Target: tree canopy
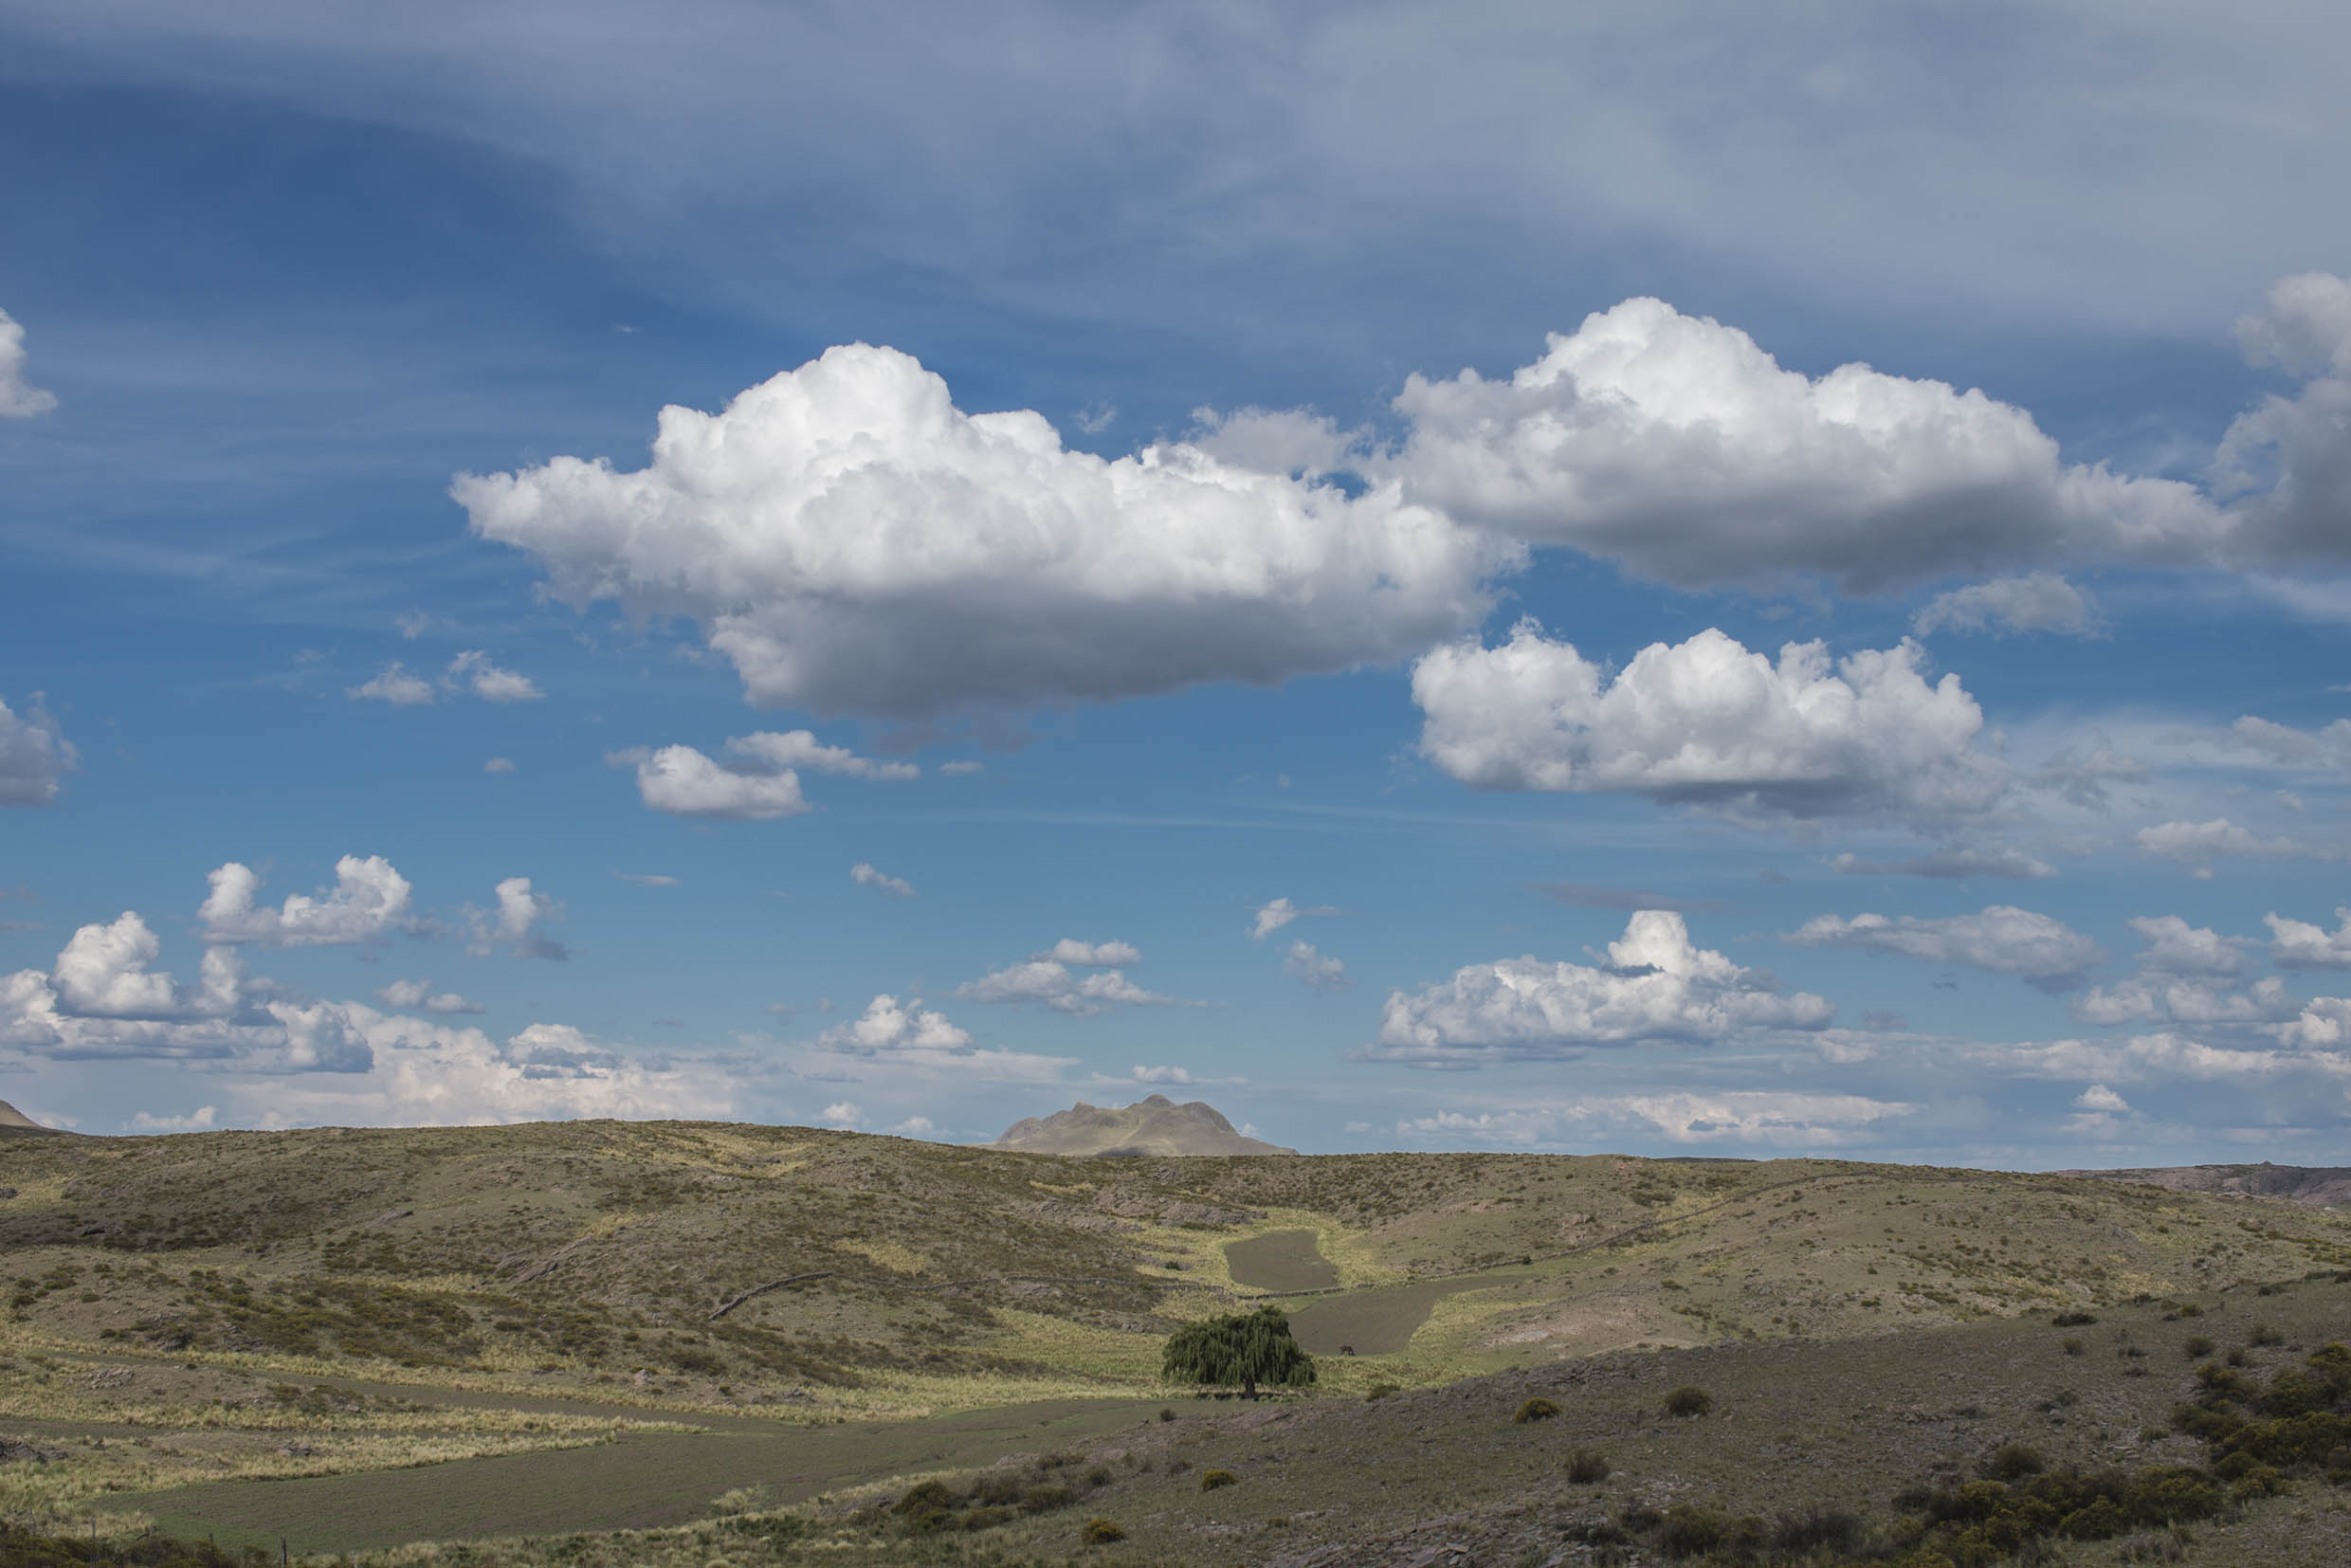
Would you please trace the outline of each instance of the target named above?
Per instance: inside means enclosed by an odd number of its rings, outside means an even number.
[[[1249,1313],[1228,1315],[1188,1324],[1170,1337],[1164,1354],[1162,1378],[1206,1386],[1241,1387],[1246,1397],[1254,1398],[1259,1384],[1281,1387],[1308,1386],[1317,1380],[1313,1359],[1297,1345],[1285,1313],[1270,1304]]]

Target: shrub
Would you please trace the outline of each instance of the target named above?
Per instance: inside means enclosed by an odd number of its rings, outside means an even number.
[[[1982,1463],[1978,1469],[1985,1478],[2010,1483],[2014,1483],[2040,1473],[2047,1468],[2047,1460],[2037,1449],[2020,1442],[2012,1442],[1996,1449]]]
[[[1514,1423],[1524,1424],[1550,1419],[1561,1413],[1559,1408],[1554,1401],[1540,1397],[1530,1397],[1522,1403],[1512,1417]]]
[[[1066,1506],[1075,1500],[1075,1491],[1067,1486],[1055,1484],[1030,1487],[1021,1497],[1019,1506],[1024,1513],[1037,1514]]]
[[[1612,1468],[1606,1456],[1599,1450],[1590,1448],[1580,1448],[1572,1451],[1568,1457],[1566,1474],[1571,1483],[1581,1485],[1593,1485],[1605,1481],[1612,1472]]]
[[[1200,1489],[1205,1492],[1237,1485],[1239,1477],[1228,1469],[1216,1468],[1204,1471],[1200,1479]]]
[[[1088,1520],[1080,1531],[1081,1542],[1088,1545],[1112,1543],[1128,1538],[1121,1526],[1109,1519],[1097,1517]]]
[[[1089,1486],[1098,1487],[1109,1485],[1113,1479],[1113,1473],[1105,1467],[1097,1464],[1085,1473],[1084,1480]]]
[[[2203,1316],[2203,1308],[2198,1304],[2192,1303],[2183,1303],[2177,1309],[2178,1315],[2181,1318],[2197,1318]]]
[[[1158,1420],[1163,1423],[1172,1423],[1177,1419],[1176,1413],[1172,1408],[1164,1407],[1158,1413]]]
[[[2094,1315],[2079,1310],[2060,1313],[2051,1319],[2053,1326],[2064,1327],[2088,1326],[2097,1323],[2099,1320]]]
[[[1697,1417],[1708,1413],[1714,1405],[1711,1396],[1703,1389],[1693,1385],[1686,1385],[1675,1389],[1666,1396],[1665,1407],[1668,1413],[1676,1417]]]
[[[2196,1336],[2186,1340],[2183,1345],[2183,1353],[2189,1359],[2201,1359],[2211,1356],[2215,1348],[2214,1341],[2206,1337]]]
[[[1711,1551],[1722,1542],[1728,1527],[1721,1515],[1692,1504],[1677,1504],[1667,1510],[1657,1529],[1656,1543],[1667,1558],[1695,1557]]]
[[[2273,1327],[2267,1324],[2255,1324],[2250,1332],[2250,1344],[2258,1347],[2277,1346],[2284,1342],[2284,1336]]]
[[[1399,1386],[1392,1382],[1381,1381],[1372,1385],[1365,1395],[1366,1401],[1375,1401],[1399,1392]]]
[[[1795,1557],[1829,1552],[1844,1554],[1853,1551],[1863,1535],[1863,1522],[1855,1515],[1821,1504],[1813,1504],[1800,1512],[1781,1515],[1775,1520],[1770,1536],[1770,1545],[1775,1554]]]
[[[2079,1337],[2069,1336],[2062,1342],[2062,1349],[2066,1355],[2076,1357],[2084,1355],[2086,1351],[2085,1341]]]

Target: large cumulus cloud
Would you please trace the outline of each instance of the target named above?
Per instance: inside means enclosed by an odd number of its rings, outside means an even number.
[[[2005,788],[2005,769],[1973,747],[1983,715],[1954,674],[1928,684],[1915,645],[1857,652],[1833,665],[1820,643],[1788,644],[1775,663],[1713,629],[1678,645],[1651,644],[1613,675],[1524,620],[1499,648],[1467,642],[1440,647],[1414,665],[1412,690],[1426,718],[1420,750],[1449,775],[1478,787],[1562,792],[1631,792],[1662,800],[1729,803],[1798,817],[1870,810],[1936,814],[1977,812],[1991,807]]]
[[[1826,1028],[1834,1014],[1832,1005],[1814,994],[1778,994],[1767,976],[1739,965],[1719,952],[1695,948],[1681,915],[1661,909],[1634,912],[1622,938],[1608,946],[1606,964],[1590,966],[1523,957],[1465,966],[1447,981],[1388,996],[1378,1040],[1363,1053],[1370,1058],[1434,1067],[1475,1067],[1485,1062],[1574,1054],[1582,1048],[1655,1041],[1720,1041],[1773,1030],[1814,1030]]]
[[[2192,485],[2061,462],[2057,445],[2026,411],[1982,393],[1846,364],[1816,379],[1782,368],[1744,332],[1643,297],[1587,317],[1576,333],[1552,336],[1546,355],[1499,382],[1467,371],[1447,381],[1412,375],[1394,404],[1411,426],[1401,447],[1366,464],[1370,471],[1401,480],[1406,496],[1520,538],[1565,545],[1619,561],[1645,577],[1684,586],[1738,584],[1790,572],[1820,573],[1862,593],[1932,577],[2082,556],[2179,562],[2205,558],[2229,534],[2229,520]]]
[[[959,705],[1133,697],[1218,680],[1259,682],[1405,657],[1475,622],[1486,607],[1485,577],[1517,558],[1518,547],[1467,530],[1383,484],[1359,495],[1223,464],[1194,446],[1162,446],[1114,462],[1065,449],[1052,427],[1035,412],[962,413],[944,382],[903,353],[847,345],[742,393],[720,414],[664,409],[649,466],[632,473],[566,456],[518,473],[459,477],[452,488],[480,535],[530,551],[569,603],[612,600],[633,616],[686,616],[737,668],[754,702],[913,717]]]
[[[76,764],[77,753],[36,697],[22,715],[12,711],[5,701],[0,699],[0,807],[50,805],[57,798],[63,775]]]

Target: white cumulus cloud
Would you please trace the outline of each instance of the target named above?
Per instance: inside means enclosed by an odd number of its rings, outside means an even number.
[[[1314,945],[1302,940],[1294,940],[1284,961],[1284,973],[1313,990],[1322,991],[1343,989],[1354,985],[1341,959],[1321,953]]]
[[[2096,602],[2055,573],[2035,572],[2025,575],[1998,578],[1947,592],[1935,597],[1913,617],[1912,629],[1922,636],[1938,630],[2010,632],[2053,632],[2080,636],[2095,635],[2100,622]]]
[[[1824,998],[1811,994],[1777,994],[1767,977],[1735,963],[1720,952],[1694,948],[1680,914],[1647,909],[1632,914],[1623,938],[1608,945],[1606,965],[1585,966],[1523,957],[1464,967],[1449,979],[1414,993],[1394,992],[1387,1000],[1378,1040],[1363,1053],[1373,1059],[1442,1067],[1474,1067],[1485,1061],[1573,1054],[1578,1047],[1668,1040],[1718,1041],[1773,1029],[1817,1030],[1829,1025],[1834,1010]]]
[[[1223,680],[1260,682],[1397,659],[1476,622],[1488,604],[1485,579],[1522,555],[1379,484],[1360,495],[1230,465],[1194,446],[1161,446],[1113,462],[1065,448],[1049,423],[1032,411],[968,415],[955,407],[945,383],[904,354],[856,343],[743,392],[720,414],[665,408],[648,467],[629,473],[567,456],[519,473],[458,477],[451,489],[483,537],[529,551],[548,573],[555,593],[576,607],[610,598],[632,615],[690,617],[737,669],[753,702],[915,717],[967,704],[1013,705],[1062,698],[1120,699]]]
[[[1194,1076],[1183,1067],[1173,1066],[1149,1066],[1138,1064],[1131,1067],[1131,1076],[1136,1082],[1152,1085],[1190,1085],[1195,1082]]]
[[[1973,748],[1983,716],[1953,673],[1930,686],[1919,672],[1921,651],[1909,642],[1888,650],[1855,652],[1833,665],[1821,643],[1786,644],[1776,664],[1714,629],[1676,645],[1651,644],[1613,675],[1527,620],[1498,648],[1467,642],[1439,647],[1414,665],[1412,690],[1426,718],[1419,750],[1447,773],[1467,783],[1491,789],[1637,793],[1662,801],[1715,803],[1802,817],[1877,811],[1929,814],[1975,813],[1991,806],[2006,788],[2005,769]]]
[[[2220,445],[2214,465],[2214,482],[2226,493],[2243,493],[2235,507],[2248,522],[2253,551],[2269,558],[2292,561],[2322,557],[2339,564],[2351,556],[2351,280],[2321,272],[2285,278],[2271,287],[2263,312],[2238,322],[2239,337],[2249,358],[2308,378],[2294,397],[2270,396],[2234,420]]]
[[[255,903],[260,877],[242,863],[227,862],[209,874],[210,890],[197,911],[208,942],[252,942],[282,948],[357,944],[373,941],[411,926],[411,885],[384,857],[345,855],[336,863],[337,884],[314,897],[293,893],[278,908]]]
[[[1339,914],[1339,909],[1329,905],[1305,907],[1297,906],[1288,897],[1279,897],[1255,909],[1249,936],[1253,939],[1261,939],[1302,917],[1323,917]]]
[[[638,748],[608,754],[606,761],[612,766],[633,766],[641,800],[648,808],[674,815],[728,821],[770,820],[809,811],[796,774],[788,770],[777,775],[729,769],[693,747],[678,744],[655,749]]]
[[[727,740],[728,752],[779,769],[806,768],[824,773],[874,780],[904,780],[920,777],[920,766],[903,761],[883,761],[859,756],[847,748],[823,744],[807,729],[781,733],[759,732]]]
[[[28,418],[53,410],[57,405],[55,394],[31,385],[26,378],[25,327],[4,310],[0,310],[0,418]]]
[[[1819,573],[1861,593],[1937,575],[2089,556],[2161,560],[2202,558],[2227,535],[2228,521],[2194,486],[2061,462],[2057,445],[2024,410],[1974,392],[1847,364],[1815,380],[1781,368],[1743,332],[1646,298],[1588,317],[1575,334],[1552,336],[1544,357],[1496,382],[1467,371],[1448,381],[1411,375],[1394,406],[1411,424],[1401,450],[1366,463],[1369,473],[1402,478],[1407,496],[1523,540],[1572,545],[1654,579],[1687,587],[1754,583],[1793,572]]]
[[[1131,943],[1116,940],[1095,943],[1066,938],[1059,939],[1052,948],[1034,957],[1039,959],[1075,967],[1110,967],[1135,963],[1140,960],[1140,951]]]
[[[430,979],[395,980],[373,994],[379,1003],[388,1008],[410,1011],[417,1010],[443,1014],[478,1013],[484,1011],[455,993],[434,993]]]
[[[2272,961],[2282,968],[2307,969],[2351,967],[2351,905],[2337,908],[2338,926],[2331,933],[2321,925],[2269,913],[2263,917],[2272,935],[2269,950]]]
[[[897,997],[886,994],[876,995],[858,1018],[823,1032],[818,1043],[833,1050],[861,1055],[873,1055],[884,1052],[963,1053],[972,1049],[972,1036],[939,1012],[922,1009],[919,1000],[902,1005]]]
[[[1780,940],[1796,946],[1845,947],[1900,954],[1934,963],[1961,963],[2024,978],[2041,989],[2061,990],[2080,984],[2084,971],[2105,956],[2093,939],[2051,917],[2014,906],[1995,904],[1974,914],[1929,918],[1866,913],[1848,919],[1832,915],[1815,916],[1796,931],[1781,935]]]
[[[1176,999],[1154,993],[1137,985],[1116,968],[1078,975],[1061,962],[1031,959],[991,972],[957,988],[957,996],[982,1002],[1040,1005],[1077,1017],[1096,1016],[1119,1006],[1177,1005]]]
[[[470,689],[476,696],[494,702],[505,703],[539,700],[545,694],[530,678],[494,664],[483,650],[463,650],[454,657],[443,679],[452,689]]]
[[[355,701],[379,701],[397,706],[432,704],[439,693],[430,681],[408,672],[400,661],[393,661],[387,665],[378,674],[363,684],[346,688],[346,697]]]
[[[2141,829],[2135,838],[2142,852],[2189,866],[2199,877],[2210,877],[2212,860],[2223,857],[2280,858],[2303,853],[2303,846],[2288,837],[2263,840],[2250,830],[2223,817],[2200,823],[2179,820]]]
[[[38,693],[24,714],[16,714],[0,699],[0,806],[46,806],[56,800],[63,775],[77,765],[78,754],[72,744],[64,739],[54,720],[45,711]]]
[[[510,876],[495,884],[496,908],[484,911],[468,907],[465,912],[469,934],[468,950],[477,957],[501,952],[519,957],[564,961],[569,956],[567,948],[538,928],[544,921],[559,917],[563,907],[550,896],[534,891],[530,878]]]
[[[916,890],[907,881],[883,872],[869,863],[861,862],[852,866],[849,873],[852,881],[860,885],[871,886],[894,897],[911,898],[916,896]]]

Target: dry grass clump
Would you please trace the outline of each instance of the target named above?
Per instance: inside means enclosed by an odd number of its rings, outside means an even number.
[[[1525,1424],[1551,1419],[1560,1414],[1560,1407],[1552,1400],[1541,1397],[1530,1397],[1522,1403],[1512,1416],[1513,1423]]]
[[[1215,1468],[1205,1471],[1200,1477],[1199,1489],[1204,1492],[1237,1485],[1240,1477],[1227,1469]]]
[[[1080,1531],[1081,1543],[1091,1545],[1113,1543],[1127,1539],[1127,1533],[1120,1524],[1106,1518],[1097,1517],[1088,1520]]]
[[[1675,1388],[1665,1396],[1665,1410],[1670,1415],[1683,1418],[1696,1417],[1707,1414],[1713,1407],[1712,1396],[1704,1389],[1691,1384]]]
[[[1606,1480],[1612,1472],[1612,1466],[1604,1453],[1595,1448],[1583,1447],[1571,1451],[1568,1457],[1566,1474],[1570,1482],[1578,1485],[1595,1485]]]

